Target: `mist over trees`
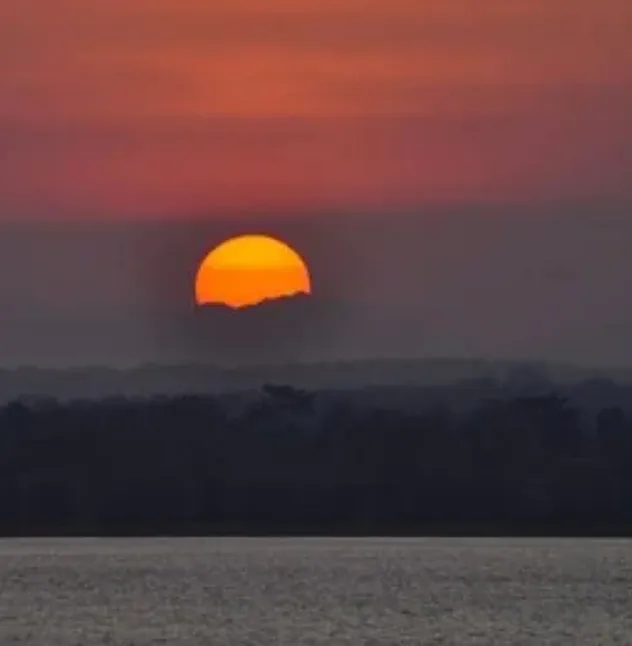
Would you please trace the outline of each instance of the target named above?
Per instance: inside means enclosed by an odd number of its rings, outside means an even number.
[[[368,387],[384,387],[399,400],[409,387],[432,388],[424,396],[434,392],[437,397],[442,387],[465,381],[493,381],[503,384],[507,393],[526,394],[542,392],[556,384],[565,386],[596,379],[632,384],[632,369],[583,368],[574,366],[515,361],[487,361],[483,359],[387,359],[308,362],[279,362],[256,365],[193,363],[165,365],[147,364],[125,369],[94,366],[54,369],[31,366],[0,370],[0,405],[19,398],[53,397],[65,401],[78,398],[95,399],[122,395],[130,397],[150,397],[157,393],[172,395],[203,395],[252,391],[267,383],[290,383],[297,387],[312,390],[336,389],[352,391]],[[227,314],[226,324],[230,326],[231,316]],[[258,344],[266,343],[261,336]]]
[[[543,390],[525,374],[510,383],[478,379],[440,387],[370,388],[353,391],[310,391],[272,383],[251,394],[158,396],[150,398],[117,397],[63,403],[44,397],[15,400],[0,409],[0,533],[7,535],[50,534],[210,534],[315,533],[354,534],[458,533],[632,534],[632,388],[601,380]]]

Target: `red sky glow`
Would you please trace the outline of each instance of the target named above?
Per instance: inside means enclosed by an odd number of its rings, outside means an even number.
[[[108,217],[283,208],[300,211],[334,207],[364,208],[444,202],[630,199],[632,156],[632,3],[628,0],[401,0],[234,0],[223,2],[196,0],[8,0],[0,6],[0,218],[59,216]]]

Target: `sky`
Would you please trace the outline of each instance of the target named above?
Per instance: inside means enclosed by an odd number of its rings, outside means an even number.
[[[5,0],[0,7],[0,212],[3,217],[121,217],[275,209],[293,213],[331,207],[386,209],[394,205],[475,201],[535,201],[630,198],[632,83],[632,6],[628,0],[312,0],[90,0]]]
[[[1,365],[175,360],[177,352],[166,352],[171,325],[190,305],[192,277],[204,252],[227,236],[248,232],[270,232],[292,242],[309,261],[318,297],[335,304],[335,353],[506,356],[550,356],[586,362],[632,362],[632,112],[632,3],[628,0],[94,0],[4,0],[0,4],[0,298],[3,302]]]

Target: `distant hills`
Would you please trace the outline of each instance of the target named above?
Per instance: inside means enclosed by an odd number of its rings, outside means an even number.
[[[50,396],[62,399],[113,396],[151,396],[159,394],[206,393],[255,390],[266,383],[284,383],[309,389],[355,389],[367,386],[413,386],[446,385],[469,380],[512,380],[537,382],[574,383],[597,377],[632,383],[632,368],[581,368],[572,363],[578,355],[585,365],[604,366],[599,357],[612,356],[611,365],[632,365],[632,323],[602,328],[596,333],[553,339],[540,356],[555,357],[549,363],[514,360],[490,360],[475,358],[491,354],[453,345],[449,332],[442,343],[437,343],[437,328],[420,317],[399,316],[387,308],[371,309],[344,302],[326,301],[301,294],[238,310],[220,305],[184,308],[180,312],[148,316],[131,336],[122,334],[116,320],[106,321],[92,337],[77,323],[74,327],[48,324],[31,337],[55,350],[64,342],[74,344],[74,356],[92,356],[87,350],[99,346],[116,366],[118,357],[144,356],[143,350],[151,349],[146,355],[159,358],[153,363],[125,369],[92,366],[61,369],[30,367],[0,370],[0,402],[23,396]],[[525,351],[524,356],[539,356]],[[508,351],[498,357],[512,356]]]
[[[22,397],[52,397],[60,399],[97,398],[112,396],[153,396],[161,394],[210,394],[214,393],[248,391],[261,388],[265,383],[288,384],[297,387],[322,390],[447,385],[463,382],[494,380],[546,387],[547,382],[570,384],[592,379],[610,379],[632,384],[632,370],[588,369],[566,365],[553,365],[515,361],[488,361],[481,359],[440,359],[382,359],[355,361],[337,361],[318,363],[282,363],[229,367],[207,364],[165,365],[146,365],[128,369],[93,367],[66,369],[43,369],[35,367],[24,367],[12,370],[0,370],[0,402]]]

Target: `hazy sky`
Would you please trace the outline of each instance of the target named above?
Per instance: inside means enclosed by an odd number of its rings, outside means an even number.
[[[632,361],[632,6],[631,0],[106,0],[3,0],[0,4],[0,295],[3,301],[1,363],[127,361],[165,357],[164,321],[189,305],[192,275],[201,253],[224,236],[249,230],[274,232],[293,241],[310,260],[319,298],[348,305],[335,312],[338,348],[388,354],[395,338],[399,353],[562,356],[589,361]]]
[[[35,216],[122,217],[132,214],[266,208],[294,211],[332,206],[386,208],[392,205],[485,200],[534,201],[631,197],[632,5],[629,0],[224,0],[4,0],[0,5],[0,209],[3,218]]]

